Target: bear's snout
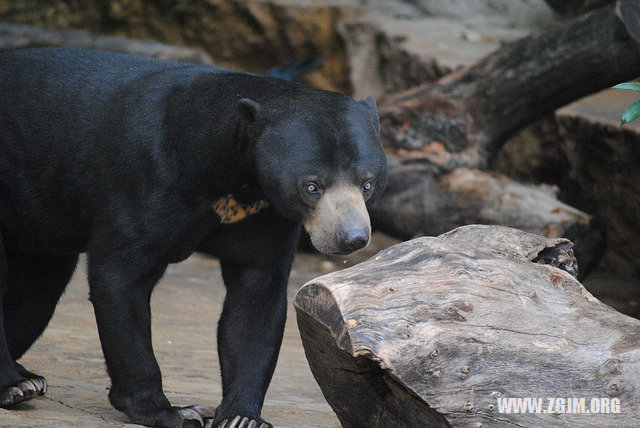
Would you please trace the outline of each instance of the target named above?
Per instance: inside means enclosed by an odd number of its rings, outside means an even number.
[[[343,185],[327,189],[318,202],[309,218],[304,223],[305,229],[309,233],[313,246],[319,251],[326,254],[348,254],[366,246],[370,240],[371,230],[370,220],[362,193],[357,186]]]

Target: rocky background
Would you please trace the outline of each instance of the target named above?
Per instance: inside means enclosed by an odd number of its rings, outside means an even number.
[[[471,64],[508,42],[522,37],[608,1],[596,0],[551,1],[528,0],[275,0],[271,1],[207,0],[184,1],[176,0],[53,0],[46,2],[35,0],[0,0],[0,21],[54,29],[69,29],[154,40],[172,44],[200,48],[217,64],[258,73],[295,59],[322,57],[322,67],[304,78],[308,84],[361,97],[372,95],[379,97],[440,78],[450,72]],[[619,118],[626,105],[635,100],[635,94],[613,91],[604,91],[564,107],[512,137],[493,161],[491,169],[523,181],[556,185],[561,200],[596,217],[606,229],[606,249],[598,269],[584,282],[601,299],[627,314],[640,315],[640,139],[640,126],[632,123],[620,129]]]

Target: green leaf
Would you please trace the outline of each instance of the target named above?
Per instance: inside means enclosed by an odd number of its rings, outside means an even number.
[[[637,100],[628,106],[624,112],[622,116],[621,122],[621,126],[636,119],[640,116],[640,100]]]
[[[639,91],[640,93],[640,84],[636,83],[628,82],[624,83],[622,83],[612,87],[612,89],[623,90],[628,90]]]

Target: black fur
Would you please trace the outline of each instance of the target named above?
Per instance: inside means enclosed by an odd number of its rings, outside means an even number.
[[[286,313],[286,286],[302,222],[312,210],[300,197],[300,180],[309,175],[321,176],[328,187],[337,179],[359,182],[363,173],[373,174],[377,194],[385,184],[386,164],[377,137],[377,116],[370,103],[357,102],[346,96],[314,89],[295,83],[205,66],[188,65],[119,54],[67,49],[28,49],[0,53],[0,299],[3,311],[0,321],[0,395],[31,376],[15,362],[42,333],[76,265],[78,253],[87,252],[90,292],[112,387],[108,395],[114,407],[126,413],[134,422],[154,426],[182,426],[183,416],[163,395],[160,371],[151,348],[149,295],[169,263],[179,262],[197,250],[219,257],[227,292],[218,330],[218,345],[224,396],[216,415],[216,423],[239,414],[258,420],[281,344]],[[271,206],[243,221],[221,226],[210,207],[216,198],[248,188],[255,189]]]

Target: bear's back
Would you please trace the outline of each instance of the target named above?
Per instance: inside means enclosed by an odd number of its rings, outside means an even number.
[[[128,85],[151,80],[150,77],[164,73],[182,75],[183,79],[201,72],[215,73],[227,70],[209,66],[199,66],[133,55],[71,48],[34,48],[0,52],[0,91],[3,95],[3,100],[0,104],[0,112],[10,115],[16,107],[24,114],[29,113],[31,126],[35,120],[49,116],[52,111],[64,110],[67,117],[88,118],[95,111],[104,111],[102,103],[109,103],[115,94]],[[178,82],[182,79],[173,77],[173,81]]]

